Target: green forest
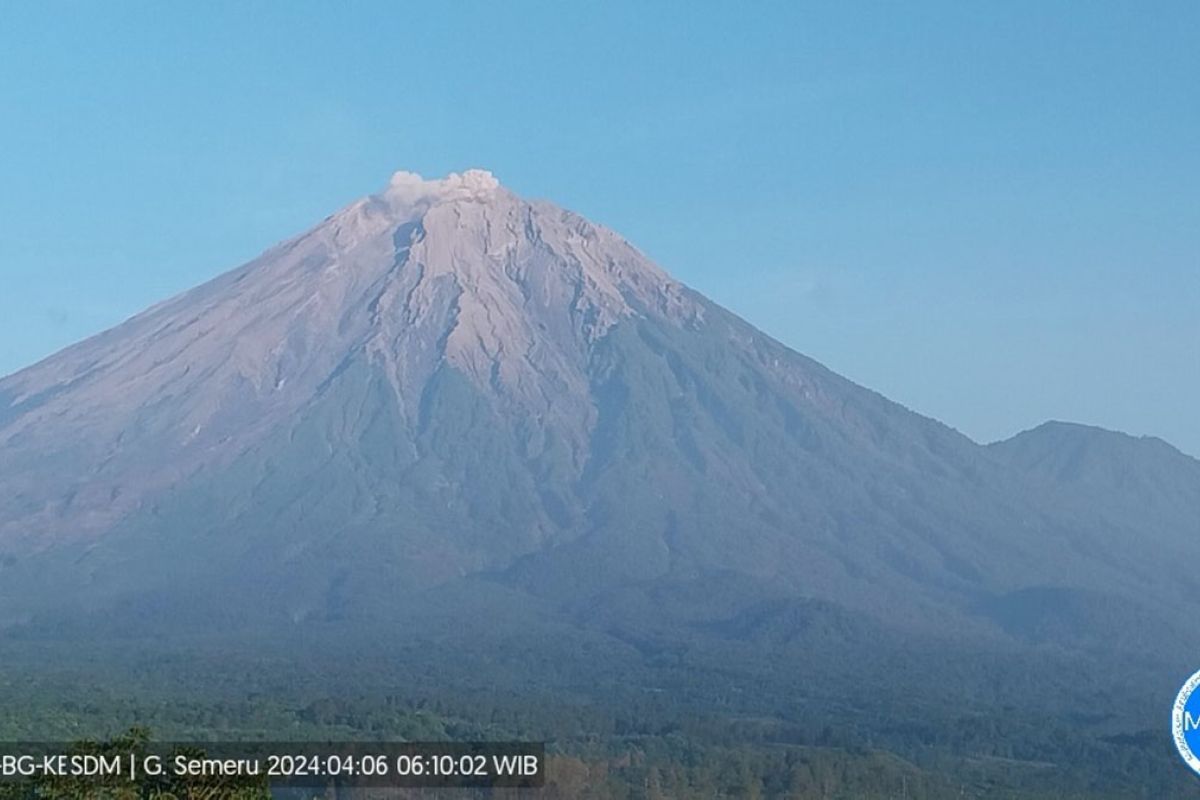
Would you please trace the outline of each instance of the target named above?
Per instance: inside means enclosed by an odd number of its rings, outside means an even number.
[[[502,692],[493,697],[375,695],[370,693],[288,702],[254,694],[217,701],[164,702],[98,691],[90,700],[62,702],[56,688],[33,681],[7,681],[2,737],[13,742],[50,729],[66,741],[70,731],[97,732],[136,720],[137,728],[75,744],[78,752],[126,751],[150,742],[199,739],[298,741],[327,740],[414,741],[546,741],[548,750],[546,787],[534,790],[366,790],[350,795],[342,788],[276,790],[273,796],[298,800],[320,797],[759,798],[1099,798],[1155,798],[1200,796],[1192,776],[1175,759],[1166,736],[1093,738],[1073,734],[1073,721],[1007,717],[999,724],[982,715],[923,722],[919,729],[885,712],[871,719],[815,715],[811,720],[698,711],[675,705],[663,695],[648,695],[640,702],[594,703],[563,697],[524,697]],[[55,781],[8,783],[0,791],[3,800],[51,798],[255,798],[272,796],[269,785],[147,781],[138,784]]]

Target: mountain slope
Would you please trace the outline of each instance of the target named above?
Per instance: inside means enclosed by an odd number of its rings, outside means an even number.
[[[1200,480],[1166,453],[1148,451],[1134,472],[1174,476],[1161,495],[1146,495],[1148,526],[1126,507],[1096,506],[1074,471],[1048,468],[1021,441],[987,448],[839,377],[674,281],[618,236],[558,207],[515,197],[486,173],[474,171],[433,182],[400,172],[383,193],[364,199],[236,270],[0,382],[0,621],[9,625],[130,614],[203,631],[261,624],[357,623],[400,615],[420,594],[465,582],[503,587],[572,625],[599,625],[627,641],[662,641],[694,631],[721,638],[746,621],[786,642],[796,613],[865,621],[836,625],[846,631],[887,629],[981,642],[1054,640],[1086,650],[1111,618],[1090,608],[1125,607],[1131,629],[1162,622],[1152,641],[1186,650],[1198,632],[1177,625],[1179,607],[1196,609],[1187,563],[1200,555],[1196,521],[1184,515]],[[718,582],[733,587],[712,605],[656,604],[649,597],[685,596]],[[1116,636],[1113,647],[1141,651],[1145,640]],[[782,608],[778,625],[761,617]]]

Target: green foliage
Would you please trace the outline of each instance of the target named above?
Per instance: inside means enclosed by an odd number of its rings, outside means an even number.
[[[95,693],[88,705],[63,700],[62,687],[24,683],[25,688],[40,686],[8,724],[21,720],[31,731],[46,722],[91,731],[107,729],[119,718],[153,726],[159,739],[208,738],[259,740],[546,740],[550,756],[548,785],[537,798],[679,798],[750,797],[831,800],[838,798],[993,798],[997,800],[1048,800],[1052,798],[1182,798],[1200,796],[1190,775],[1174,758],[1164,734],[1104,736],[1111,722],[1011,711],[997,714],[927,707],[919,715],[881,691],[870,715],[825,702],[801,712],[749,713],[749,704],[703,709],[667,692],[624,693],[597,688],[598,703],[556,692],[453,691],[414,694],[382,693],[366,688],[324,693],[315,682],[292,694],[233,696],[215,678],[206,686],[207,700],[178,694],[173,700]],[[85,787],[67,782],[42,782],[0,793],[3,800],[229,797],[240,800],[267,796],[265,788],[144,782],[136,786]],[[144,728],[108,740],[79,744],[77,752],[118,752],[147,746]],[[415,797],[472,797],[471,793],[439,794],[430,790]],[[294,790],[277,797],[300,800],[311,795]]]

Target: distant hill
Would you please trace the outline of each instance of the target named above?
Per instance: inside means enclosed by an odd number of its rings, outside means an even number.
[[[1176,524],[1186,526],[1189,517],[1194,523],[1200,504],[1200,461],[1184,454],[1160,439],[1152,437],[1134,437],[1094,427],[1062,422],[1048,422],[1036,428],[990,446],[989,450],[1009,464],[1047,484],[1068,491],[1080,491],[1120,503],[1143,513],[1165,513],[1177,516]]]

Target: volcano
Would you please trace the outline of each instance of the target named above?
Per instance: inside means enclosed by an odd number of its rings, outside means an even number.
[[[398,172],[385,190],[354,203],[249,263],[0,381],[0,623],[7,632],[86,629],[132,618],[169,631],[227,632],[264,626],[305,631],[446,613],[464,620],[497,613],[555,631],[586,631],[645,660],[710,646],[784,654],[823,648],[851,659],[907,641],[953,643],[1020,653],[1051,647],[1092,659],[1128,658],[1165,672],[1198,645],[1195,564],[1200,557],[1200,464],[1164,443],[1057,422],[989,447],[832,373],[673,279],[617,234],[552,204],[518,198],[487,172],[473,170],[434,181]]]

